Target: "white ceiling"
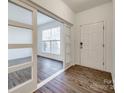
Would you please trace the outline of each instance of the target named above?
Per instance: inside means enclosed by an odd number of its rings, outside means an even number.
[[[37,24],[40,25],[48,23],[53,21],[55,20],[43,14],[39,13],[37,15]]]
[[[88,9],[92,8],[96,6],[101,5],[108,2],[113,1],[111,0],[63,0],[73,11],[77,13]]]

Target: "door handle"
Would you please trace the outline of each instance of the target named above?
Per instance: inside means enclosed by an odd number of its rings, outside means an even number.
[[[84,48],[83,47],[83,42],[80,42],[80,49]]]

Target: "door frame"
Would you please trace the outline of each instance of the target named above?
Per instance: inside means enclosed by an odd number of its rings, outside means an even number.
[[[105,21],[104,20],[100,20],[102,21],[93,22],[85,24],[80,25],[80,40],[79,44],[81,42],[81,32],[84,25],[89,25],[98,23],[102,23],[103,25],[103,63],[102,63],[103,65],[103,69],[101,70],[102,69],[93,68],[93,69],[104,71],[106,71],[106,67],[105,54]],[[81,61],[81,54],[80,45],[79,45],[80,57],[80,63],[82,66]]]
[[[36,9],[29,6],[19,0],[9,0],[8,2],[12,3],[23,8],[32,12],[32,25],[27,25],[29,24],[22,23],[15,21],[10,20],[8,21],[8,25],[11,26],[22,28],[24,28],[31,29],[32,31],[32,44],[8,44],[8,49],[21,48],[32,48],[32,62],[30,62],[22,64],[17,65],[10,67],[8,67],[8,73],[9,73],[20,70],[24,68],[31,67],[32,71],[31,72],[31,79],[26,81],[26,82],[23,83],[18,85],[13,88],[8,90],[9,93],[20,93],[20,91],[24,93],[26,93],[31,92],[35,90],[37,86],[37,56],[36,58],[37,46],[36,41],[37,41],[36,39],[37,35],[36,37],[37,33],[36,31],[37,29],[37,25],[36,25],[37,23],[36,16],[37,18],[36,14],[37,16],[37,11]],[[28,90],[31,89],[30,91]]]

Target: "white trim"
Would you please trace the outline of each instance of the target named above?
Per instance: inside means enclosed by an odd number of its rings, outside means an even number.
[[[111,74],[113,83],[113,87],[115,90],[115,77],[114,79],[115,75],[114,77],[112,73]]]
[[[49,82],[50,81],[52,80],[63,72],[72,66],[71,64],[70,66],[69,66],[64,69],[64,68],[61,70],[57,72],[48,78],[43,81],[37,85],[37,89],[36,90],[38,89]]]
[[[8,44],[8,49],[12,49],[19,48],[32,48],[32,44]]]
[[[32,64],[32,62],[27,62],[29,63],[25,63],[13,66],[9,67],[8,68],[8,73],[10,73],[23,69],[31,66]]]
[[[19,90],[18,89],[22,88],[24,85],[29,84],[33,81],[31,80],[29,80],[21,84],[16,86],[16,87],[13,88],[8,90],[8,93],[16,93],[14,92]],[[21,91],[22,91],[22,90],[21,89]]]
[[[103,22],[104,24],[104,20],[101,20],[101,21],[88,23],[86,24],[80,25],[80,27],[81,27],[85,25],[90,25]]]
[[[35,9],[32,14],[33,14],[32,17],[32,23],[33,27],[32,32],[33,30],[32,35],[32,39],[33,37],[32,42],[32,53],[33,51],[32,55],[33,53],[32,58],[32,64],[33,62],[32,69],[32,79],[34,87],[35,90],[37,87],[37,10]]]
[[[9,20],[8,21],[8,25],[11,26],[23,28],[30,29],[32,29],[32,25],[27,24],[18,22],[17,21]]]
[[[30,11],[35,11],[33,10],[35,9],[30,6],[26,4],[20,0],[9,0],[9,2],[11,2],[17,5],[26,9]]]

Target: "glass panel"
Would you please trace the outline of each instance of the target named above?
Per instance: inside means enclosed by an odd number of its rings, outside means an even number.
[[[20,49],[9,49],[8,52],[8,65],[9,67],[12,66],[25,63],[27,62],[31,62],[32,57],[31,59],[32,53],[32,49],[30,48],[22,48]]]
[[[46,42],[42,42],[42,52],[49,53],[50,53],[50,42],[48,41]]]
[[[8,43],[11,44],[31,44],[32,42],[32,30],[21,28],[10,26],[9,25],[8,32]]]
[[[52,41],[51,44],[51,53],[55,54],[60,55],[60,41]]]
[[[14,87],[27,81],[31,79],[32,78],[31,75],[32,77],[31,73],[32,73],[31,67],[27,67],[29,68],[22,69],[18,71],[13,72],[8,74],[8,89],[14,88]]]
[[[49,23],[53,21],[55,21],[55,20],[46,15],[43,14],[39,12],[37,14],[37,25],[45,25],[43,24]]]
[[[51,40],[60,40],[60,27],[55,27],[57,28],[52,28],[52,29],[51,32],[52,30]]]
[[[9,2],[8,5],[8,18],[9,20],[13,20],[19,22],[29,24],[31,25],[32,23],[32,12],[21,7],[16,5]]]
[[[42,31],[42,40],[50,40],[51,36],[50,33],[50,29]]]

